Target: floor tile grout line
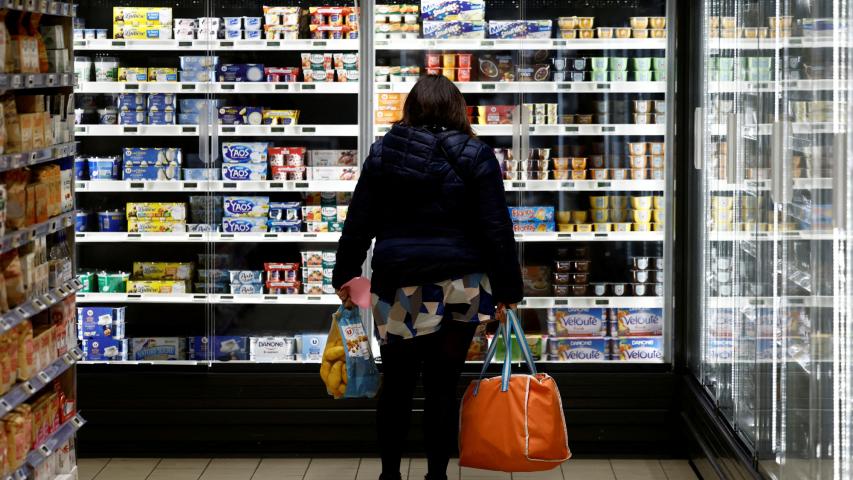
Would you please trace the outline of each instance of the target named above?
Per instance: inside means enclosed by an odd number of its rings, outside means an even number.
[[[610,465],[612,473],[613,473],[613,477],[615,480],[619,480],[619,478],[615,470],[615,468],[612,462],[612,459],[608,459],[608,464]]]
[[[212,463],[213,458],[211,458],[202,470],[200,474],[199,475],[198,480],[201,480],[205,473]]]
[[[306,467],[302,477],[302,480],[305,480],[307,476],[307,474],[310,469],[311,465],[313,461],[313,457],[312,456],[309,460],[308,464]]]
[[[657,460],[657,461],[660,468],[663,472],[664,473],[664,477],[668,480],[670,480],[669,477],[669,476],[660,459]]]
[[[358,480],[358,475],[360,471],[363,458],[360,457],[359,460],[358,465],[356,469],[354,480]]]
[[[93,475],[91,480],[97,480],[97,478],[112,461],[113,459],[111,458],[107,458],[107,460],[99,470]]]
[[[149,473],[149,474],[146,475],[146,480],[148,480],[163,460],[163,458],[159,458]]]
[[[251,475],[250,475],[248,480],[252,480],[256,474],[263,460],[263,457],[259,457],[261,458],[258,458],[258,462],[256,465],[256,466]]]
[[[207,468],[212,462],[212,458],[208,458],[207,460],[208,460],[204,467],[199,474],[196,480],[201,480],[201,478],[204,472]]]

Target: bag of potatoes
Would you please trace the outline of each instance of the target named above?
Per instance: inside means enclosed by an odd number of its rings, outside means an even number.
[[[370,338],[360,316],[358,309],[347,310],[342,305],[332,318],[332,324],[323,355],[320,374],[329,394],[337,399],[346,398],[373,398],[379,389],[380,374],[375,364],[370,345]]]

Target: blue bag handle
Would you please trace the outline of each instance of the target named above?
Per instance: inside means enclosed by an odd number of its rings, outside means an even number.
[[[511,309],[507,311],[508,320],[507,324],[511,324],[516,333],[516,337],[520,344],[520,348],[529,369],[531,375],[536,375],[537,372],[530,348],[520,322],[515,312]]]
[[[500,324],[494,340],[492,342],[486,355],[482,369],[476,386],[474,390],[474,396],[478,393],[480,384],[486,373],[496,353],[498,342],[503,339],[505,347],[505,357],[502,370],[501,381],[501,390],[504,392],[508,391],[511,374],[512,334],[514,330],[516,333],[516,337],[523,355],[531,374],[535,376],[537,372],[532,356],[531,352],[522,328],[516,314],[512,310],[508,310],[506,324]]]

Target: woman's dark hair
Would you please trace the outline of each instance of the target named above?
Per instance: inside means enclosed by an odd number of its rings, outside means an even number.
[[[464,97],[455,84],[442,75],[428,75],[423,77],[416,83],[407,97],[404,106],[403,117],[399,124],[414,127],[441,127],[462,132],[474,136],[467,113],[466,103]]]

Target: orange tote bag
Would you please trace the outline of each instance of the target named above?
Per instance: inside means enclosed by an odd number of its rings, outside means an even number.
[[[501,325],[486,356],[480,378],[470,384],[463,398],[460,414],[460,465],[465,467],[506,472],[530,472],[552,470],[571,457],[561,399],[556,383],[551,377],[545,374],[537,374],[530,350],[519,322],[514,312],[508,311],[506,325]],[[494,356],[498,341],[504,341],[506,356],[501,377],[482,379]],[[511,374],[512,335],[514,331],[531,374]]]

